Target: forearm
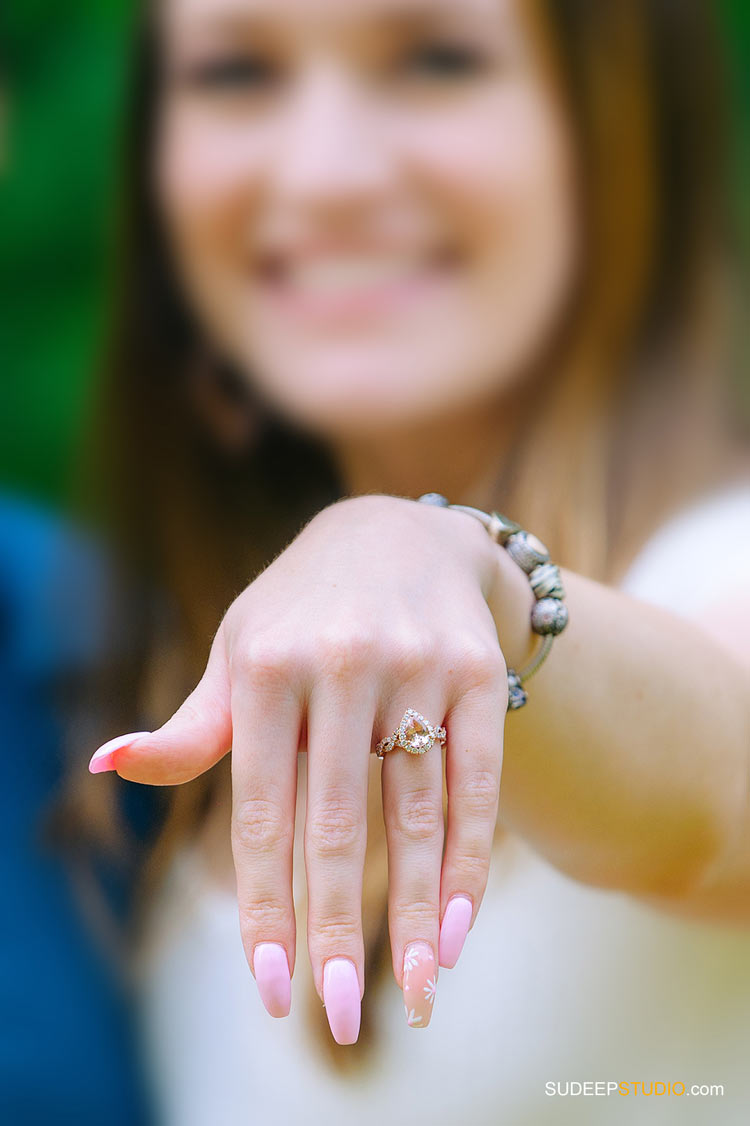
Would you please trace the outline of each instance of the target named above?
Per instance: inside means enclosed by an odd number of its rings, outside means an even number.
[[[562,568],[570,620],[541,669],[529,683],[529,701],[523,709],[508,713],[505,729],[505,755],[499,815],[560,869],[585,882],[659,899],[698,914],[750,916],[750,834],[748,830],[748,774],[750,767],[750,672],[697,625]],[[529,651],[528,613],[534,600],[525,575],[500,551],[497,589],[490,603],[508,664],[521,663]]]

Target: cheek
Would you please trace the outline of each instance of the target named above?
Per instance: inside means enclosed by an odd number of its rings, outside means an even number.
[[[201,295],[208,285],[217,285],[225,271],[234,269],[243,252],[248,218],[262,157],[248,132],[205,118],[200,114],[177,110],[165,113],[159,137],[155,175],[157,196],[179,270],[190,289]]]
[[[561,316],[573,285],[579,250],[573,144],[558,108],[536,85],[518,84],[460,119],[447,118],[421,137],[421,158],[442,198],[446,212],[455,216],[469,249],[470,267],[467,274],[472,300],[465,306],[464,329],[470,336],[477,374],[493,372],[495,381],[501,383],[531,360]]]
[[[571,141],[555,107],[535,87],[520,84],[465,111],[436,118],[433,123],[415,125],[411,136],[404,138],[404,149],[412,153],[414,170],[434,196],[439,196],[446,213],[451,214],[480,263],[490,267],[496,280],[506,273],[513,277],[544,274],[546,263],[569,256],[576,238]]]

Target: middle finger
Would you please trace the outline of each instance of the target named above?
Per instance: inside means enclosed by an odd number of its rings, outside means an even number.
[[[326,667],[311,690],[308,708],[308,735],[307,800],[304,849],[308,897],[308,946],[316,989],[323,1000],[334,1039],[341,1044],[353,1043],[358,1039],[364,983],[364,945],[362,929],[362,890],[367,834],[367,799],[371,742],[376,702],[375,685],[362,676],[336,675],[336,662],[326,662]]]

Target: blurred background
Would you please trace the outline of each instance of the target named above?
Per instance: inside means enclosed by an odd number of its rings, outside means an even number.
[[[126,46],[131,10],[124,0],[70,0],[61,11],[40,0],[0,4],[0,47],[6,98],[0,194],[0,483],[44,501],[58,501],[89,396],[101,330],[107,237],[113,199],[118,124],[125,81]],[[735,109],[735,194],[741,237],[750,244],[750,97],[750,5],[744,0],[716,0],[725,22]]]

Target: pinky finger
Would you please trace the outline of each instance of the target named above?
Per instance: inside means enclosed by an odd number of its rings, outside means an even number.
[[[504,727],[507,704],[506,678],[504,673],[502,684],[476,688],[462,697],[446,719],[446,780],[448,796],[447,832],[441,879],[441,921],[439,947],[439,966],[450,969],[455,965],[486,889],[496,828],[503,753]]]

